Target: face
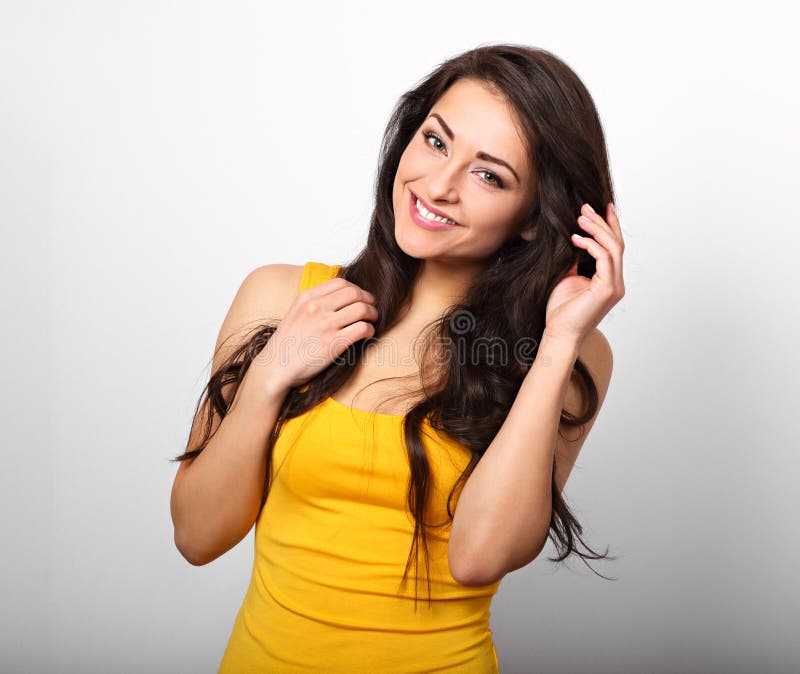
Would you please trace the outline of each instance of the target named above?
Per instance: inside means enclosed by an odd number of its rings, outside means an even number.
[[[455,82],[433,106],[427,118],[408,144],[400,160],[393,186],[393,202],[395,218],[395,237],[400,248],[410,256],[419,259],[481,261],[490,259],[503,244],[519,234],[530,241],[532,233],[527,222],[523,222],[535,194],[535,184],[524,138],[517,129],[513,108],[480,82],[462,79]],[[416,205],[417,198],[428,211],[442,214],[458,224],[435,231],[426,228]],[[433,221],[432,226],[441,228],[441,223]]]

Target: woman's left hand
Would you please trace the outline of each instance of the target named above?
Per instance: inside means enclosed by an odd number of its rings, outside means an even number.
[[[624,295],[625,291],[622,271],[622,260],[624,245],[620,225],[612,204],[608,203],[605,220],[585,204],[581,207],[582,216],[577,219],[578,224],[595,238],[572,236],[572,241],[575,246],[586,249],[596,260],[596,272],[590,280],[577,274],[577,263],[572,267],[564,278],[554,287],[547,301],[545,334],[560,339],[571,339],[580,342],[591,333],[609,311]]]

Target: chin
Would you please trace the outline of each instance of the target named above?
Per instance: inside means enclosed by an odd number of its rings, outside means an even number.
[[[429,246],[422,245],[418,242],[413,241],[411,236],[409,237],[398,231],[397,225],[395,228],[395,241],[398,247],[408,256],[418,259],[426,257],[430,254]]]

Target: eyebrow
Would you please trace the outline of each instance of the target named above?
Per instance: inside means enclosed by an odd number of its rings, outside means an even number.
[[[513,174],[518,183],[522,183],[517,173],[511,165],[502,159],[495,157],[483,151],[479,151],[475,154],[477,158],[492,162],[505,167]],[[455,141],[455,135],[441,116],[437,113],[431,113],[428,117],[435,117],[439,122],[447,135],[451,141]]]

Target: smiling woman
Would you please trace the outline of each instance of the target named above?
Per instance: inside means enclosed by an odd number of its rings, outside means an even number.
[[[493,45],[470,50],[443,63],[398,102],[387,126],[381,150],[374,206],[365,247],[349,264],[266,265],[251,272],[241,285],[220,331],[212,368],[173,487],[171,504],[177,548],[194,564],[206,564],[237,544],[255,524],[255,557],[251,581],[231,634],[219,671],[431,672],[497,673],[498,661],[489,627],[490,603],[504,575],[538,557],[549,535],[564,561],[573,552],[583,560],[608,557],[576,549],[582,530],[561,493],[606,395],[611,374],[611,348],[596,326],[623,295],[621,229],[615,213],[603,132],[590,95],[576,74],[551,52],[518,45]],[[418,581],[427,589],[427,607],[418,608]],[[388,365],[377,353],[391,346]]]
[[[428,265],[430,272],[442,264],[479,265],[517,235],[529,240],[533,235],[533,222],[524,218],[537,192],[528,145],[516,115],[504,99],[489,86],[474,78],[462,78],[452,84],[436,102],[417,134],[406,147],[400,159],[394,184],[395,237],[399,247],[411,257],[424,259],[437,258]],[[430,213],[457,223],[460,227],[431,225],[427,218]],[[424,235],[414,224],[428,230],[449,232],[449,236],[431,237]],[[449,138],[447,145],[438,134]],[[410,209],[403,206],[411,199]]]

